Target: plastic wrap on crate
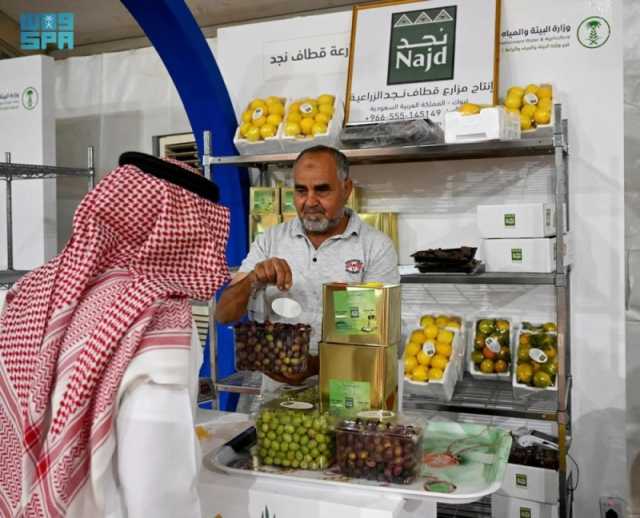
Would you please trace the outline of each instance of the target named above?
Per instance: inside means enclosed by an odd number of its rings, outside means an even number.
[[[521,138],[520,118],[517,114],[509,112],[502,105],[483,109],[478,113],[469,115],[454,111],[447,112],[444,119],[445,143],[464,143],[479,142],[491,140],[516,140]]]
[[[509,381],[511,378],[511,370],[513,367],[514,358],[513,351],[514,329],[514,324],[512,319],[507,317],[478,314],[472,319],[472,331],[468,334],[470,338],[467,349],[467,370],[474,379],[485,380],[498,380]],[[477,328],[477,323],[482,320],[501,320],[509,323],[509,337],[508,344],[510,351],[511,360],[507,372],[501,373],[484,373],[476,369],[471,357],[472,353],[475,349],[474,345],[476,340]]]
[[[311,327],[306,324],[293,324],[250,321],[238,324],[234,327],[236,371],[259,371],[267,373],[286,374],[293,375],[306,371],[308,362]]]
[[[336,427],[336,459],[339,470],[344,476],[398,484],[410,484],[420,475],[423,433],[422,427],[404,418],[400,419],[394,418],[389,422],[379,418],[386,412],[365,412],[358,419],[341,421]],[[394,415],[390,412],[385,414]]]
[[[340,145],[344,148],[359,148],[437,144],[444,142],[444,134],[438,125],[429,120],[418,119],[416,120],[354,125],[343,128],[340,134]]]
[[[454,338],[452,342],[452,352],[447,366],[441,380],[430,380],[426,382],[413,381],[408,377],[404,375],[404,392],[424,396],[440,400],[449,401],[452,399],[457,382],[463,375],[465,352],[465,345],[463,329],[460,330],[453,328],[448,329],[454,333]]]
[[[309,136],[304,138],[292,137],[285,135],[285,124],[282,124],[277,135],[282,147],[283,151],[291,153],[301,152],[305,149],[318,145],[323,145],[333,147],[337,147],[339,134],[343,123],[344,115],[344,106],[342,101],[336,98],[334,102],[334,113],[327,127],[327,132],[324,134],[318,134],[314,136]],[[285,108],[285,115],[288,111],[290,102]]]
[[[532,387],[528,385],[518,382],[517,377],[517,364],[518,352],[520,345],[520,334],[532,334],[530,331],[524,330],[521,325],[518,329],[517,338],[513,347],[514,352],[513,356],[514,366],[513,364],[512,383],[514,398],[521,400],[556,401],[558,393],[558,376],[556,375],[554,383],[552,386],[545,388]],[[555,333],[547,333],[552,335]]]

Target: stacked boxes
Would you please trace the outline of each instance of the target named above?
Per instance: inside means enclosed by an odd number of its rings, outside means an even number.
[[[398,372],[397,366],[398,344],[401,338],[400,286],[377,283],[363,284],[346,284],[332,283],[324,285],[322,340],[319,345],[320,355],[320,384],[322,409],[340,417],[355,417],[361,412],[371,410],[397,410]]]
[[[478,206],[477,211],[478,227],[483,238],[482,249],[488,272],[517,272],[550,273],[555,271],[556,259],[556,246],[554,236],[556,232],[555,205],[540,203],[529,203],[510,205],[490,205]]]
[[[280,214],[280,193],[278,188],[264,187],[251,187],[250,192],[249,234],[249,241],[250,245],[255,239],[255,238],[271,227],[278,224],[282,221]]]

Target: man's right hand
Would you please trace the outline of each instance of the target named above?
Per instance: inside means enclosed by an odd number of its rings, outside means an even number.
[[[281,291],[285,291],[291,288],[292,284],[292,272],[286,260],[280,258],[274,257],[261,262],[257,263],[251,273],[254,281],[264,285],[272,284],[277,286]]]

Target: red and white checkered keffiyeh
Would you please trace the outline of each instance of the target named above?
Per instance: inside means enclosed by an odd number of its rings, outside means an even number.
[[[190,298],[208,300],[229,277],[225,254],[229,228],[228,210],[169,182],[155,178],[128,164],[112,171],[84,199],[75,214],[72,237],[63,251],[48,263],[25,276],[9,291],[0,321],[0,517],[62,517],[89,478],[92,455],[112,431],[118,388],[129,363],[144,348],[188,346],[191,336]],[[52,413],[53,395],[60,400]],[[66,385],[59,387],[61,377]]]

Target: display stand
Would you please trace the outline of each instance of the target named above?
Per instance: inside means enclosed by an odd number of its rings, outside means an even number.
[[[0,164],[0,181],[6,182],[6,222],[7,244],[7,269],[0,272],[0,289],[9,289],[26,271],[17,270],[13,269],[13,221],[12,198],[12,180],[47,179],[52,179],[60,176],[83,177],[89,177],[88,186],[90,191],[95,185],[94,148],[89,146],[87,153],[87,169],[40,165],[11,163],[11,153],[5,151],[5,162]]]
[[[555,184],[556,224],[556,272],[552,274],[506,273],[489,273],[462,275],[414,273],[400,276],[403,284],[462,284],[551,286],[555,291],[558,332],[558,382],[557,401],[521,401],[514,398],[511,382],[476,380],[466,377],[458,383],[453,399],[447,403],[422,396],[405,395],[403,406],[405,410],[431,410],[547,421],[557,423],[559,446],[559,518],[569,518],[572,501],[570,489],[572,482],[567,463],[571,432],[570,281],[570,267],[566,260],[566,241],[569,229],[568,160],[567,121],[562,119],[561,105],[554,106],[554,126],[552,132],[535,132],[517,141],[496,141],[462,144],[447,144],[342,150],[352,165],[455,160],[547,156],[552,157]],[[298,154],[216,157],[205,154],[203,158],[204,167],[243,166],[260,168],[261,178],[266,178],[269,166],[290,166]],[[237,373],[216,382],[216,388],[221,391],[256,394],[261,390],[256,378],[249,373]],[[214,350],[211,357],[217,358]]]

